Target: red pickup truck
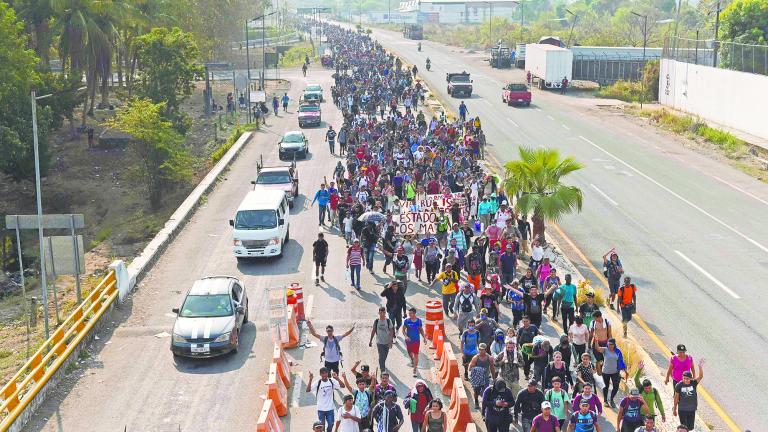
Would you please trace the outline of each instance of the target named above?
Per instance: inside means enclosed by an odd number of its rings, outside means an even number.
[[[529,106],[531,102],[531,93],[526,83],[512,83],[507,85],[503,88],[502,99],[503,102],[509,105],[518,104],[524,104],[525,106]]]

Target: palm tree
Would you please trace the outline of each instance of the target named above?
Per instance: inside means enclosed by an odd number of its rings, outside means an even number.
[[[533,236],[537,235],[544,242],[545,221],[556,221],[561,217],[576,210],[580,212],[583,202],[583,195],[581,190],[574,186],[565,185],[561,179],[584,166],[570,157],[561,159],[558,151],[553,149],[532,149],[520,147],[519,152],[520,159],[507,162],[505,166],[505,179],[502,186],[509,197],[517,197],[516,209],[524,214],[531,214]]]
[[[40,66],[44,69],[49,69],[50,50],[52,39],[50,28],[51,24],[51,20],[54,14],[50,4],[50,0],[18,0],[13,6],[25,23],[29,26],[36,55],[40,58]]]

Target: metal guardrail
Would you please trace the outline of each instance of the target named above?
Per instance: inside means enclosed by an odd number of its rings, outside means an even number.
[[[118,291],[115,271],[111,271],[55,331],[50,337],[0,391],[0,432],[7,431],[79,345],[118,296]]]

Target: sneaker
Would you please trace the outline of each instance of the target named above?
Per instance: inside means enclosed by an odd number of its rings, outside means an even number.
[[[325,282],[324,275],[321,275],[320,278],[321,281],[324,282]]]
[[[360,288],[362,287],[358,286],[355,288],[359,291],[362,289]]]
[[[315,285],[317,286],[319,285],[319,281],[316,277],[315,281]]]
[[[609,402],[610,406],[615,409],[616,407],[615,401],[612,398]]]

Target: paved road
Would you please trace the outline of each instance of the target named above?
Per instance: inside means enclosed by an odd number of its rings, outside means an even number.
[[[561,225],[599,269],[602,254],[616,245],[627,272],[640,287],[639,312],[669,348],[684,342],[695,357],[707,357],[705,384],[742,428],[761,429],[751,407],[768,405],[768,394],[743,390],[768,388],[768,373],[744,373],[742,367],[768,356],[768,326],[764,325],[763,311],[768,295],[761,287],[768,276],[768,186],[724,164],[683,147],[679,139],[616,116],[590,108],[584,99],[535,90],[531,108],[510,108],[501,102],[501,86],[511,80],[525,80],[521,70],[494,70],[471,54],[433,42],[423,42],[423,52],[417,52],[415,41],[404,40],[394,32],[374,30],[373,37],[420,68],[422,77],[456,110],[460,101],[446,96],[444,73],[465,70],[472,73],[475,94],[465,101],[471,114],[480,115],[491,144],[491,153],[502,162],[515,158],[518,145],[553,147],[587,165],[570,180],[585,192],[585,204],[581,215],[564,218]],[[432,72],[425,72],[424,61],[428,55],[432,61]],[[657,361],[662,364],[664,356],[657,352]],[[643,340],[646,347],[655,348],[649,340]],[[716,426],[719,419],[709,416]]]

